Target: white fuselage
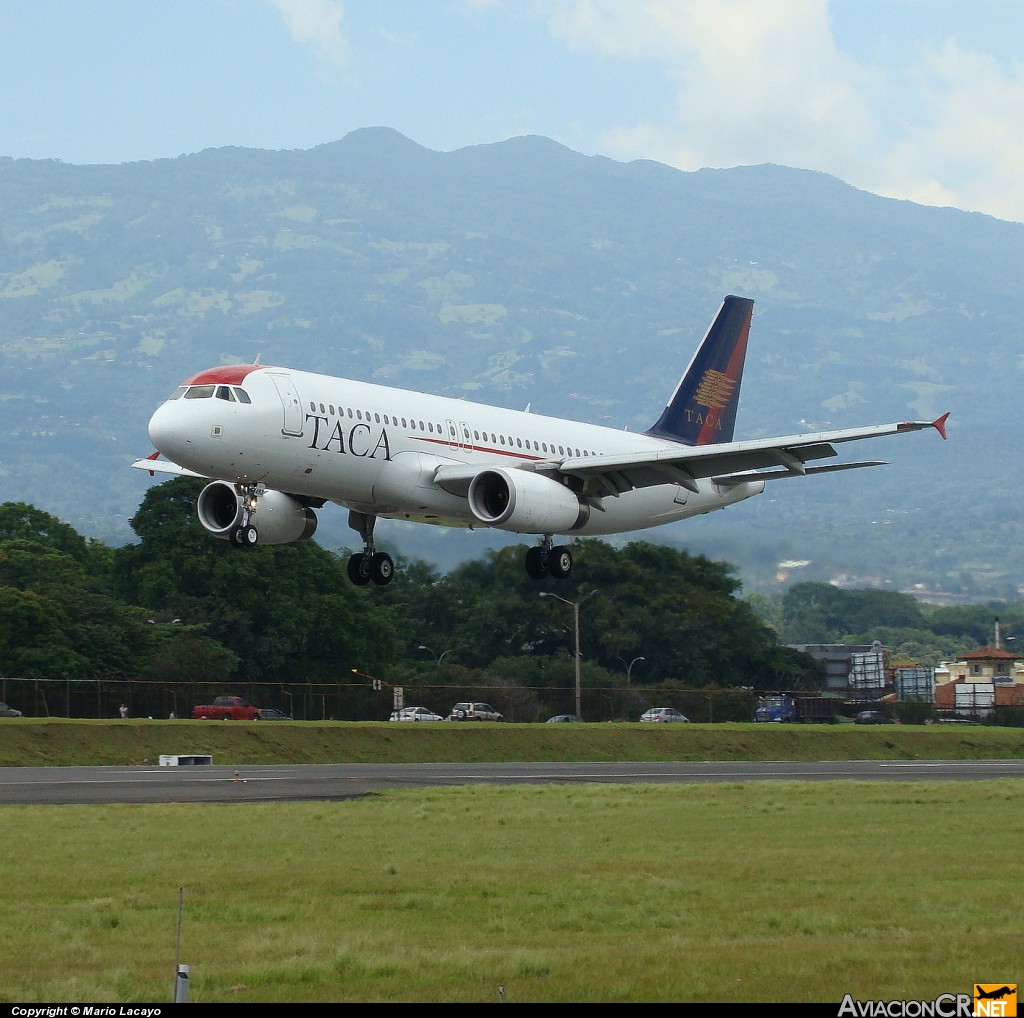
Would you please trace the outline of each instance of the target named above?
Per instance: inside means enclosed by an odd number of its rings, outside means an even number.
[[[157,408],[148,427],[152,442],[167,459],[204,476],[242,484],[259,484],[294,495],[326,500],[371,515],[448,525],[481,526],[462,492],[443,489],[433,478],[438,467],[459,464],[474,469],[515,469],[580,457],[639,454],[654,449],[679,449],[670,441],[609,428],[290,369],[254,367],[237,384],[252,402],[212,395],[197,399],[177,394]],[[710,480],[702,480],[696,493],[672,482],[636,489],[606,499],[573,534],[601,535],[649,528],[718,509],[761,492],[763,481],[720,487]]]

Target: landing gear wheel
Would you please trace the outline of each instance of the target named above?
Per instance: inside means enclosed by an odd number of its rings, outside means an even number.
[[[545,549],[539,546],[529,548],[526,554],[525,559],[525,568],[528,575],[533,579],[537,580],[542,579],[547,575],[548,569],[547,554]]]
[[[255,547],[258,542],[258,532],[255,526],[251,524],[242,528],[243,539],[242,543],[247,547]]]
[[[371,577],[371,573],[369,556],[359,553],[350,556],[347,565],[347,571],[349,579],[355,586],[364,586],[370,582]]]
[[[236,527],[232,533],[231,537],[232,543],[236,546],[241,547],[245,547],[244,527]]]
[[[394,563],[391,557],[386,553],[376,553],[371,556],[369,569],[371,578],[375,584],[382,586],[387,585],[393,579],[394,573]]]
[[[568,547],[560,546],[553,549],[549,557],[549,568],[551,575],[555,578],[563,579],[568,577],[571,572],[573,564],[573,560],[571,552]]]

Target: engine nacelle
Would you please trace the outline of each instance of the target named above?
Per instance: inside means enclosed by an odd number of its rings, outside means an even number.
[[[308,539],[314,534],[318,522],[315,513],[291,496],[276,490],[265,490],[258,498],[251,522],[257,529],[260,544],[284,544]],[[233,484],[223,481],[213,481],[203,489],[197,501],[197,515],[202,526],[215,537],[229,540],[243,519],[243,497]]]
[[[566,486],[544,475],[518,470],[494,469],[483,471],[474,478],[469,487],[468,498],[470,508],[477,520],[491,527],[520,533],[539,534],[565,533],[582,527],[589,519],[590,507]]]

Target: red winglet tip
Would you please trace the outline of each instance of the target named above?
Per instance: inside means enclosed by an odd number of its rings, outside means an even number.
[[[159,451],[155,451],[155,452],[149,455],[145,458],[149,460],[156,460],[160,455]],[[155,477],[155,471],[151,470],[149,472],[151,477]]]
[[[947,440],[946,426],[946,422],[951,412],[947,412],[932,422],[932,426],[936,429],[944,440]]]

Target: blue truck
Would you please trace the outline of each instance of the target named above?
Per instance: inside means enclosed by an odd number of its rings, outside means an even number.
[[[795,697],[790,693],[766,695],[760,698],[754,717],[754,721],[760,723],[834,723],[836,700],[826,697]]]

